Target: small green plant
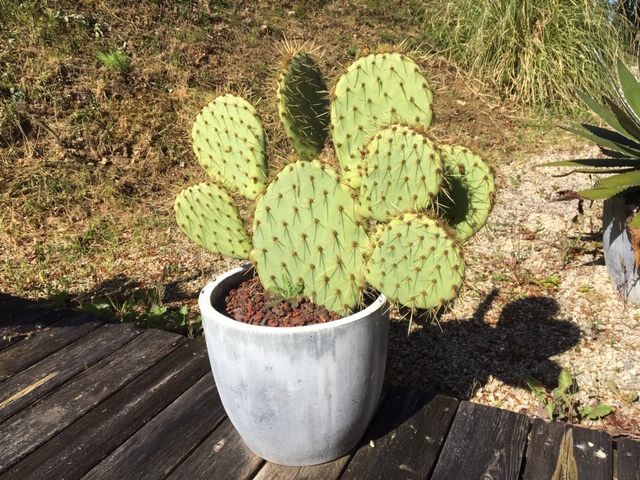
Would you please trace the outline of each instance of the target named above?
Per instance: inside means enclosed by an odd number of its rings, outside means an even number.
[[[98,296],[91,301],[78,306],[76,310],[104,317],[112,321],[132,323],[150,328],[158,328],[183,334],[193,337],[200,335],[200,319],[193,320],[189,319],[189,310],[187,305],[183,305],[180,309],[170,309],[160,301],[158,288],[137,290],[128,295],[124,300],[119,300],[111,296]]]
[[[637,401],[640,397],[639,393],[636,391],[631,391],[626,393],[622,393],[615,381],[610,379],[608,382],[608,386],[610,391],[615,394],[617,398],[626,403],[630,405]]]
[[[97,56],[98,60],[106,67],[122,74],[128,74],[131,68],[131,59],[121,48],[107,52],[98,51]]]
[[[558,387],[548,392],[541,382],[530,375],[527,375],[524,380],[527,385],[538,398],[541,403],[545,406],[549,419],[554,420],[562,420],[571,422],[574,419],[584,419],[595,420],[610,414],[614,411],[609,405],[602,403],[581,406],[575,399],[575,395],[578,391],[578,386],[573,375],[567,368],[563,368],[559,374]]]
[[[419,66],[409,57],[398,52],[372,54],[355,61],[332,89],[331,98],[319,68],[309,53],[291,47],[286,53],[277,89],[279,117],[298,157],[270,176],[266,154],[266,136],[255,107],[243,98],[229,94],[217,97],[199,113],[193,128],[193,144],[197,158],[212,180],[188,187],[179,194],[174,204],[178,223],[186,235],[205,249],[234,258],[251,260],[265,289],[274,295],[291,296],[294,292],[344,316],[356,310],[369,286],[381,291],[391,300],[413,309],[438,309],[456,297],[462,286],[465,268],[460,247],[484,225],[491,209],[495,186],[493,174],[481,158],[461,146],[437,145],[426,136],[432,120],[432,93]],[[232,195],[239,195],[256,203],[252,219],[244,220]],[[336,158],[323,154],[325,142],[330,133]]]

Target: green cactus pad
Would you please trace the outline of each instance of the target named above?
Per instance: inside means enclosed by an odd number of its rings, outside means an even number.
[[[291,141],[297,154],[304,160],[310,160],[318,156],[323,149],[329,129],[329,94],[320,69],[312,57],[304,53],[292,54],[281,72],[277,91],[279,115],[287,136]]]
[[[249,200],[253,200],[265,190],[267,174],[265,134],[260,120],[254,107],[241,97],[228,94],[215,99],[201,111],[197,117],[192,130],[193,146],[199,162],[213,179],[223,185],[230,191],[236,191]]]
[[[379,221],[386,221],[393,216],[403,213],[422,211],[430,207],[436,198],[442,183],[443,164],[439,153],[423,133],[411,127],[400,125],[391,125],[381,129],[366,147],[363,163],[363,176],[360,190],[361,216]]]
[[[182,190],[177,196],[174,207],[178,224],[182,231],[192,240],[207,250],[227,256],[240,259],[248,259],[252,244],[249,236],[245,229],[237,207],[233,199],[225,190],[211,183],[202,183]]]
[[[288,165],[280,172],[257,202],[253,227],[253,248],[251,258],[266,289],[274,293],[286,291],[288,286],[303,284],[305,296],[333,311],[348,315],[358,304],[365,283],[362,277],[363,259],[362,255],[368,241],[367,234],[357,219],[355,202],[349,188],[342,184],[333,169],[316,161],[299,161]]]
[[[373,251],[366,264],[365,275],[368,282],[390,299],[411,308],[430,309],[442,306],[456,297],[463,283],[465,267],[458,245],[435,220],[423,215],[409,214],[394,218],[379,229]]]
[[[382,126],[393,123],[422,125],[425,130],[430,126],[433,115],[432,111],[433,95],[419,66],[407,56],[399,53],[387,53],[383,54],[373,54],[359,59],[351,65],[337,83],[334,91],[331,112],[332,137],[341,166],[344,180],[355,188],[360,185],[361,163],[362,151],[371,138]]]
[[[495,178],[488,165],[478,156],[466,148],[458,146],[444,146],[441,151],[445,167],[445,185],[438,199],[439,210],[445,220],[453,229],[458,240],[462,242],[467,240],[480,230],[487,220],[492,207],[495,190]]]

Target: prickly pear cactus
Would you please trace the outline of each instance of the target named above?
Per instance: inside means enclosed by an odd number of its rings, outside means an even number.
[[[236,191],[250,200],[254,200],[266,187],[267,172],[265,134],[260,120],[254,107],[241,97],[230,95],[219,96],[202,110],[197,117],[192,131],[193,145],[198,160],[210,176],[223,185],[230,191]]]
[[[435,201],[443,181],[443,164],[439,153],[420,128],[394,124],[383,128],[375,135],[367,146],[363,162],[363,176],[360,190],[361,216],[379,221],[386,221],[399,213],[425,210]]]
[[[399,53],[370,54],[355,61],[338,81],[332,94],[331,119],[332,137],[345,181],[354,188],[360,186],[361,156],[364,148],[374,133],[382,126],[392,123],[400,123],[421,125],[426,129],[430,126],[433,115],[432,111],[433,95],[419,66],[411,58]]]
[[[193,241],[207,250],[237,259],[248,259],[252,244],[251,240],[244,227],[244,223],[234,201],[226,191],[212,183],[204,183],[185,188],[177,197],[174,206],[178,224],[185,234]]]
[[[457,244],[437,221],[423,215],[408,214],[394,218],[379,231],[375,239],[375,247],[366,265],[365,274],[367,281],[391,300],[412,308],[431,309],[443,306],[456,297],[463,283],[465,267]]]
[[[496,187],[494,176],[489,167],[480,157],[464,147],[458,146],[443,146],[442,151],[446,174],[446,184],[437,202],[441,213],[446,221],[453,229],[458,240],[464,242],[474,235],[486,222],[491,210]]]
[[[356,205],[350,190],[341,183],[335,171],[329,166],[316,161],[309,162],[299,161],[284,167],[257,202],[253,225],[253,247],[251,258],[266,289],[274,293],[285,291],[292,285],[304,285],[304,295],[330,310],[346,314],[356,309],[365,285],[362,277],[363,263],[363,253],[368,241],[368,237],[356,214]]]
[[[310,160],[318,156],[323,149],[329,129],[329,94],[321,72],[318,66],[311,56],[304,52],[289,52],[280,75],[277,94],[279,115],[288,137],[291,141],[297,154],[304,160]]]
[[[425,136],[432,119],[432,94],[418,65],[400,53],[373,54],[356,61],[339,80],[333,92],[329,117],[326,90],[320,70],[308,54],[289,50],[278,83],[278,108],[285,130],[301,160],[286,165],[267,186],[264,130],[253,106],[244,99],[230,95],[218,97],[199,114],[193,129],[194,149],[199,160],[216,182],[188,187],[179,194],[174,205],[181,230],[202,247],[227,256],[251,259],[266,290],[284,297],[296,291],[335,312],[347,315],[358,308],[363,292],[370,284],[392,300],[412,308],[435,309],[455,298],[462,285],[465,268],[459,245],[486,223],[496,185],[490,169],[480,158],[462,147],[437,147]],[[251,239],[230,193],[237,192],[256,201]],[[317,158],[325,143],[328,121],[342,173]]]

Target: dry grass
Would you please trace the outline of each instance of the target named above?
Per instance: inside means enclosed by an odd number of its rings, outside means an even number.
[[[162,293],[158,301],[176,309],[185,304],[192,308],[203,275],[208,278],[227,266],[227,260],[198,252],[175,228],[172,209],[173,199],[181,188],[204,177],[190,149],[190,127],[199,109],[220,92],[241,92],[256,104],[268,132],[270,158],[286,157],[292,150],[278,127],[274,97],[281,42],[311,42],[324,51],[319,61],[329,84],[359,55],[383,45],[404,42],[407,48],[421,50],[423,15],[422,2],[376,1],[231,1],[144,0],[140,2],[93,0],[8,0],[0,6],[0,96],[0,291],[26,297],[57,298],[73,305],[94,300],[97,295],[109,295],[122,302],[137,290],[153,288]],[[494,97],[483,86],[464,77],[451,65],[434,57],[422,61],[436,94],[436,125],[432,134],[441,141],[465,143],[493,162],[507,161],[535,147],[529,140],[541,137],[545,130]]]

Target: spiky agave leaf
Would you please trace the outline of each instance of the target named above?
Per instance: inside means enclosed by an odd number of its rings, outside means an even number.
[[[445,168],[445,183],[437,202],[438,208],[444,219],[453,229],[458,240],[462,242],[467,240],[480,230],[487,220],[493,204],[493,199],[496,189],[494,176],[489,167],[480,157],[464,147],[458,146],[443,146],[441,152]]]
[[[266,289],[275,292],[283,291],[287,285],[304,285],[304,295],[330,310],[343,314],[351,313],[357,306],[365,285],[362,277],[363,255],[369,239],[356,214],[356,205],[350,189],[341,183],[335,171],[330,167],[317,161],[298,161],[285,166],[277,175],[263,195],[258,198],[253,225],[253,248],[251,258]]]
[[[344,180],[354,188],[359,188],[362,169],[362,152],[371,138],[382,126],[393,123],[421,125],[426,129],[430,126],[433,116],[432,108],[433,96],[420,67],[410,58],[400,53],[370,54],[355,61],[338,81],[332,94],[331,117],[332,138],[341,167]]]
[[[541,166],[560,167],[574,167],[569,173],[602,174],[613,174],[613,176],[600,181],[595,186],[576,192],[580,197],[592,200],[605,200],[640,189],[640,83],[619,57],[617,61],[618,82],[608,70],[618,104],[607,95],[603,95],[604,105],[591,98],[582,92],[577,92],[583,102],[612,129],[603,128],[587,124],[566,128],[566,129],[598,144],[608,158],[582,159],[546,163]],[[634,226],[640,226],[640,217],[635,217],[630,223]],[[606,65],[601,61],[606,70]]]
[[[203,183],[188,187],[181,191],[175,200],[174,207],[178,224],[182,231],[193,241],[207,250],[234,258],[243,259],[248,259],[252,244],[236,205],[233,199],[223,188],[211,183]]]
[[[312,57],[307,53],[294,49],[285,51],[285,61],[280,74],[277,93],[279,115],[287,136],[292,143],[297,154],[304,160],[310,160],[318,156],[323,149],[329,129],[329,93],[319,67]]]
[[[579,195],[590,200],[603,200],[611,198],[617,195],[623,194],[631,190],[640,188],[640,171],[639,170],[623,173],[606,178],[597,183],[593,188],[585,189],[578,192]]]
[[[410,308],[428,309],[441,307],[456,297],[463,284],[465,265],[456,242],[437,221],[424,215],[406,214],[392,219],[388,224],[381,227],[375,239],[375,245],[371,254],[366,263],[365,276],[369,283],[383,293],[392,301],[396,301]]]
[[[230,191],[237,191],[249,200],[254,200],[266,187],[267,170],[265,134],[260,120],[254,107],[242,97],[228,94],[216,98],[199,113],[194,124],[192,132],[194,150],[199,162],[215,182],[221,183]]]

